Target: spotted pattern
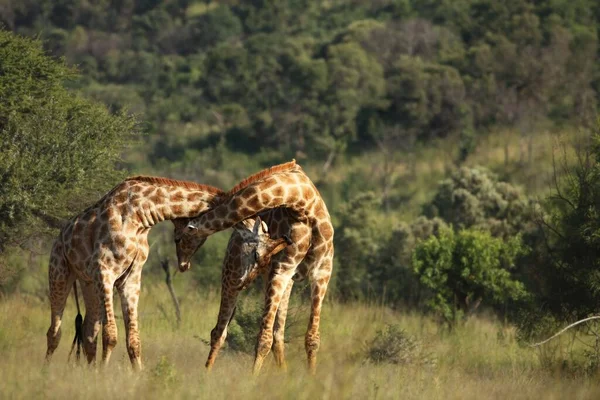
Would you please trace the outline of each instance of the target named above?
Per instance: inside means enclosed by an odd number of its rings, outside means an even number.
[[[149,251],[147,236],[151,228],[161,221],[189,218],[207,210],[223,192],[216,188],[188,182],[149,177],[127,179],[116,186],[95,204],[70,220],[60,233],[53,246],[49,267],[49,294],[51,309],[51,325],[47,332],[47,346],[46,359],[48,363],[60,341],[62,316],[69,292],[76,278],[80,283],[86,310],[84,322],[84,350],[90,363],[95,360],[98,334],[102,328],[103,362],[107,364],[117,340],[117,331],[113,301],[113,288],[117,289],[121,302],[126,333],[126,344],[131,363],[136,368],[141,368],[141,347],[137,312],[141,285],[141,272]]]
[[[198,217],[188,221],[189,230],[176,228],[175,236],[181,238],[177,244],[178,254],[188,261],[196,250],[190,242],[233,226],[258,214],[267,222],[272,237],[290,236],[292,244],[274,258],[266,272],[268,276],[265,294],[265,307],[255,355],[254,372],[258,373],[266,357],[272,348],[278,365],[285,367],[283,338],[288,302],[294,281],[309,278],[311,285],[311,316],[305,339],[305,346],[310,371],[314,373],[316,368],[316,357],[320,342],[319,327],[321,308],[332,271],[334,231],[327,208],[317,189],[298,165],[297,167],[285,169],[274,167],[274,173],[258,173],[259,179],[248,178],[217,205]],[[221,306],[217,323],[211,334],[211,351],[206,365],[210,369],[227,333],[227,326],[233,314],[239,291],[257,275],[244,274],[246,267],[240,255],[241,250],[250,240],[234,233],[230,239],[223,267]]]

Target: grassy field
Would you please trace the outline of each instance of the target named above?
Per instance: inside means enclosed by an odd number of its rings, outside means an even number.
[[[252,355],[224,349],[210,375],[203,369],[208,350],[207,342],[218,311],[218,293],[194,287],[187,275],[177,275],[175,281],[182,308],[182,325],[176,329],[171,301],[163,283],[157,280],[158,257],[153,252],[146,268],[140,308],[144,371],[136,374],[131,371],[125,347],[123,327],[119,319],[119,341],[108,368],[80,366],[66,363],[73,334],[75,307],[71,298],[65,313],[62,341],[49,368],[42,367],[46,344],[45,334],[49,323],[49,306],[44,294],[47,286],[45,254],[27,261],[28,274],[21,279],[17,293],[0,299],[0,398],[129,398],[133,397],[215,399],[225,398],[374,399],[420,398],[427,399],[525,399],[600,398],[600,384],[597,378],[588,376],[570,364],[573,338],[566,335],[540,351],[517,344],[515,330],[489,318],[476,318],[452,333],[442,330],[434,320],[417,314],[398,311],[376,304],[341,305],[328,296],[323,315],[317,377],[311,377],[306,373],[303,337],[309,310],[297,297],[288,320],[287,341],[288,372],[277,371],[270,358],[259,377],[251,377]],[[483,140],[467,160],[466,165],[485,165],[502,177],[526,188],[529,194],[543,196],[550,186],[553,152],[560,158],[560,137],[553,134],[539,134],[534,137],[531,155],[521,136],[506,133]],[[396,183],[410,195],[403,214],[392,220],[413,218],[447,172],[455,149],[450,143],[440,143],[436,150],[424,149],[416,152],[415,175],[399,167]],[[366,358],[370,341],[389,324],[397,325],[414,339],[405,364],[373,363]],[[377,166],[368,164],[366,155],[331,171],[327,179],[343,181],[349,175],[377,171]],[[202,282],[218,283],[218,269],[203,269],[199,267],[190,273],[202,275]],[[171,247],[170,225],[166,224],[151,236],[151,244],[163,237]],[[216,254],[212,259],[220,261],[223,252],[213,238]],[[318,167],[308,165],[307,173],[319,177]],[[224,233],[219,243],[225,244],[229,235]]]
[[[140,307],[144,370],[137,374],[131,371],[125,348],[122,323],[119,319],[119,341],[108,368],[78,366],[66,363],[72,337],[75,306],[70,298],[65,315],[62,341],[49,368],[42,366],[49,309],[45,300],[24,293],[0,300],[0,399],[59,398],[184,398],[219,399],[223,398],[374,399],[420,398],[425,399],[526,399],[599,398],[600,384],[595,378],[542,367],[538,351],[518,346],[513,329],[483,318],[470,320],[466,326],[452,333],[442,331],[434,321],[423,316],[396,311],[380,305],[343,305],[327,302],[322,319],[322,341],[316,377],[308,376],[304,365],[303,334],[307,318],[306,307],[297,299],[291,310],[287,350],[288,372],[278,371],[270,359],[257,379],[250,375],[252,357],[248,354],[224,350],[210,375],[203,368],[209,347],[205,344],[215,320],[218,307],[218,293],[202,292],[188,286],[183,276],[177,276],[177,281],[182,307],[182,326],[176,330],[168,293],[160,282],[145,282]],[[367,343],[387,324],[397,324],[420,344],[407,364],[375,364],[366,360]]]

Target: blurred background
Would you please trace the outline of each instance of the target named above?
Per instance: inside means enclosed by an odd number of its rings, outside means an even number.
[[[600,273],[597,268],[599,180],[597,167],[596,122],[600,73],[598,36],[600,5],[596,0],[339,0],[205,1],[183,0],[0,0],[0,100],[0,294],[22,293],[46,298],[48,250],[63,220],[85,209],[126,175],[148,174],[195,181],[228,189],[244,177],[266,167],[295,158],[319,188],[335,224],[335,274],[327,297],[339,301],[366,301],[430,313],[450,325],[482,310],[519,324],[524,333],[537,330],[525,322],[541,313],[551,326],[591,313],[600,302]],[[230,232],[213,235],[195,257],[193,270],[175,278],[177,284],[208,290],[219,287],[221,262]],[[170,222],[154,228],[144,280],[163,280],[161,260],[176,260]]]

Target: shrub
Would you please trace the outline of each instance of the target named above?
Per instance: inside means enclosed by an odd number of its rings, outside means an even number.
[[[492,304],[519,299],[525,295],[524,285],[513,278],[510,272],[516,257],[525,251],[519,236],[505,240],[493,237],[488,232],[473,230],[462,230],[456,233],[447,227],[441,231],[439,237],[432,236],[416,245],[413,255],[413,267],[422,284],[432,291],[432,295],[427,303],[430,309],[441,316],[450,327],[476,311],[484,299]]]
[[[261,306],[262,302],[257,301],[253,302],[246,300],[238,303],[234,317],[228,328],[228,335],[226,341],[230,349],[236,351],[251,354],[255,352],[256,341],[262,319],[262,310]]]
[[[422,343],[415,338],[406,334],[406,332],[397,325],[387,325],[385,328],[377,331],[375,337],[366,344],[366,359],[376,364],[387,363],[401,365],[412,364],[434,364],[435,360],[430,355],[425,353]]]
[[[433,200],[425,206],[425,214],[430,217],[437,216],[458,229],[474,227],[491,231],[494,236],[509,237],[523,230],[529,222],[530,201],[519,188],[515,187],[508,183],[499,181],[495,175],[483,168],[472,168],[462,167],[449,178],[441,182]]]
[[[176,370],[173,364],[169,360],[166,356],[161,356],[160,360],[154,367],[151,371],[151,373],[155,380],[164,386],[170,386],[177,383],[178,379]]]

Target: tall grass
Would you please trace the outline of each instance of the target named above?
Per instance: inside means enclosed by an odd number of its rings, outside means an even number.
[[[67,357],[72,337],[75,308],[70,298],[64,318],[62,341],[49,367],[44,368],[45,334],[49,320],[49,307],[45,300],[23,294],[0,300],[0,398],[119,398],[280,399],[396,399],[400,398],[445,399],[501,398],[526,399],[599,398],[600,386],[596,379],[542,367],[536,351],[516,344],[514,329],[484,318],[470,320],[465,326],[451,333],[443,330],[430,318],[406,312],[394,311],[384,306],[356,304],[350,306],[327,301],[322,318],[322,340],[316,378],[306,372],[303,336],[308,317],[300,299],[296,297],[291,313],[297,312],[287,333],[288,372],[279,372],[271,361],[267,362],[260,376],[255,378],[250,375],[252,360],[251,355],[224,350],[210,375],[203,367],[208,348],[206,344],[218,310],[218,293],[192,291],[179,276],[178,289],[181,297],[182,325],[177,330],[168,293],[160,282],[144,284],[140,307],[144,370],[137,374],[131,371],[124,343],[122,324],[119,324],[119,341],[108,368],[67,365]],[[367,347],[378,331],[391,324],[396,325],[422,345],[423,349],[434,362],[402,364],[373,363],[367,360]]]
[[[49,324],[49,306],[45,297],[47,256],[21,262],[28,264],[15,295],[0,299],[0,398],[110,398],[279,399],[283,398],[314,399],[482,399],[527,399],[600,398],[600,385],[596,379],[568,365],[571,337],[562,337],[540,351],[517,344],[515,329],[490,318],[475,318],[451,333],[444,330],[431,318],[409,312],[395,311],[380,304],[375,294],[371,303],[342,305],[334,301],[331,292],[328,296],[321,321],[321,345],[316,378],[307,375],[303,345],[309,307],[298,297],[294,299],[286,332],[288,372],[280,372],[269,360],[258,378],[251,377],[252,356],[225,348],[210,375],[204,369],[209,337],[218,313],[218,293],[193,286],[194,281],[218,283],[220,270],[206,267],[220,264],[228,235],[224,233],[207,244],[205,255],[192,273],[202,275],[202,280],[176,275],[175,284],[182,310],[182,325],[177,329],[169,295],[157,274],[145,274],[140,306],[143,371],[137,374],[131,371],[125,346],[123,327],[119,319],[119,341],[108,368],[67,365],[67,356],[74,331],[75,307],[70,298],[64,317],[62,341],[49,368],[42,367],[46,344],[45,333]],[[557,149],[557,136],[544,133],[533,135],[531,147],[520,135],[504,132],[483,137],[466,161],[466,165],[484,165],[512,182],[525,186],[529,194],[543,194],[551,185],[552,155]],[[449,140],[427,148],[417,149],[411,155],[415,163],[412,171],[401,160],[392,194],[401,205],[402,213],[386,219],[389,225],[397,219],[409,219],[419,214],[421,205],[431,197],[439,180],[446,176],[458,147]],[[307,173],[316,180],[321,177],[331,183],[323,194],[332,211],[349,192],[366,190],[361,182],[369,182],[377,189],[378,160],[370,153],[341,162],[324,177],[320,165],[306,164]],[[416,342],[429,362],[389,363],[368,361],[369,347],[378,333],[390,325],[397,327],[411,340],[409,348]],[[172,243],[167,224],[151,236],[151,243]],[[145,269],[158,268],[158,257],[154,252]],[[353,186],[343,183],[348,180],[361,183]],[[349,175],[365,178],[353,181]]]

